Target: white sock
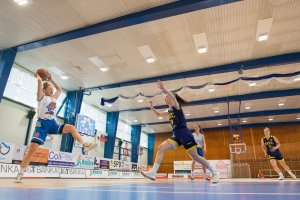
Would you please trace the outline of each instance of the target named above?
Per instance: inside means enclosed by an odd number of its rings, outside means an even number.
[[[283,172],[280,172],[278,173],[280,177],[284,177],[285,176],[281,173]]]
[[[25,168],[20,168],[20,174],[24,174],[25,170]]]
[[[291,172],[293,171],[288,171],[288,173],[291,175],[295,175]]]
[[[217,173],[216,172],[211,165],[207,168],[210,172],[211,172],[213,176]]]
[[[155,163],[154,164],[152,170],[152,172],[157,173],[158,169],[160,165],[161,164]]]
[[[79,143],[82,145],[87,144],[85,143],[89,143],[84,139],[82,139]]]

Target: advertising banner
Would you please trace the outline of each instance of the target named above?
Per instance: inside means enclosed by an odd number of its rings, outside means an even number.
[[[107,172],[109,173],[108,174],[107,178],[121,178],[121,172],[120,172],[116,170],[111,170]]]
[[[44,177],[59,178],[60,172],[59,168],[57,167],[38,166],[27,166],[29,167],[25,170],[24,177]]]
[[[49,151],[48,160],[48,166],[52,166],[69,167],[73,167],[77,162],[76,158],[77,160],[78,155],[71,154],[71,153],[55,151],[51,150]]]
[[[0,163],[0,177],[3,178],[15,178],[17,175],[19,171],[19,165],[12,164],[8,164]]]
[[[59,178],[59,172],[60,174],[59,168],[55,167],[37,166],[31,166],[31,165],[27,167],[24,174],[24,177],[46,177]],[[15,178],[19,172],[20,168],[20,166],[15,164],[0,164],[0,177],[5,178]]]
[[[15,149],[12,161],[13,164],[21,164],[22,161],[26,151],[27,147],[23,145],[15,145]]]
[[[12,161],[15,149],[15,145],[11,143],[0,141],[0,163],[12,163]]]
[[[136,163],[131,163],[131,171],[138,171],[138,164]]]
[[[69,168],[60,168],[60,178],[86,178],[86,171],[85,169]]]
[[[116,160],[111,160],[110,163],[110,169],[121,170],[124,168],[124,161]]]
[[[108,171],[106,170],[100,170],[96,169],[98,170],[86,170],[86,178],[108,178]]]
[[[74,167],[74,168],[89,169],[94,169],[94,157],[87,156],[83,155],[77,155],[76,157],[76,161]]]

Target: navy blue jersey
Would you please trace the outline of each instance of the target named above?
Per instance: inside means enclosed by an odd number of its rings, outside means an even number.
[[[174,130],[186,127],[186,120],[183,112],[181,108],[178,111],[175,107],[171,107],[168,111],[169,115],[167,116],[169,116],[169,120],[173,129]]]
[[[272,135],[271,135],[269,139],[268,139],[265,137],[263,138],[264,144],[267,149],[267,154],[269,155],[273,155],[280,154],[279,148],[278,150],[277,148],[274,152],[272,149],[272,148],[277,146],[277,145]]]

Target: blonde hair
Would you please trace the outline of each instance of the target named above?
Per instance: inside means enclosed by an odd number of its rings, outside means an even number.
[[[48,82],[44,82],[43,85],[43,89],[46,89],[50,86],[52,85]]]

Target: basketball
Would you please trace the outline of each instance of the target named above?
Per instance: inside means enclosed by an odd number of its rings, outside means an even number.
[[[48,70],[45,69],[45,68],[41,68],[37,70],[38,75],[40,76],[43,81],[44,81],[48,80],[51,75],[48,71]]]

